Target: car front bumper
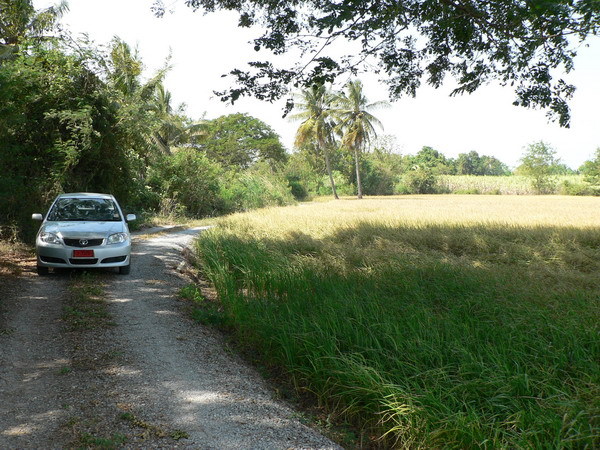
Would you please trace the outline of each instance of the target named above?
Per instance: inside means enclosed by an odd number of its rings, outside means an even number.
[[[124,243],[81,248],[62,245],[49,244],[38,242],[36,245],[37,265],[41,267],[64,268],[103,268],[127,266],[130,262],[131,242],[124,242]],[[82,257],[74,256],[74,251],[81,251],[79,250],[93,251],[93,256]]]

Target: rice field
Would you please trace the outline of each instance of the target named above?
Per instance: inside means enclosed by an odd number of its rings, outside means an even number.
[[[334,422],[350,424],[359,430],[359,447],[410,447],[599,448],[600,439],[600,198],[549,196],[448,196],[410,196],[319,202],[233,215],[219,220],[218,226],[200,236],[196,246],[203,270],[217,288],[225,322],[266,362],[288,373],[299,392],[309,392]]]

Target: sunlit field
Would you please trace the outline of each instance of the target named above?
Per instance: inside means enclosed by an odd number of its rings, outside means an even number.
[[[234,215],[220,220],[217,227],[201,235],[197,248],[206,274],[215,285],[221,299],[225,321],[235,329],[241,340],[262,355],[264,362],[287,370],[299,391],[310,392],[335,422],[351,424],[361,431],[359,445],[388,447],[467,447],[544,448],[600,446],[600,198],[584,197],[411,196],[320,202]]]

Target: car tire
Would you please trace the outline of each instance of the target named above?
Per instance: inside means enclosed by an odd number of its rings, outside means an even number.
[[[38,266],[36,268],[37,270],[37,274],[40,276],[44,276],[49,274],[49,269],[48,267]]]
[[[119,274],[123,275],[127,275],[130,273],[131,265],[129,264],[125,266],[120,266],[119,269]]]

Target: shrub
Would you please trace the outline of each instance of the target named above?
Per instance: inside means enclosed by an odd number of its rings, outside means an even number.
[[[309,198],[309,194],[308,190],[302,182],[299,176],[295,176],[287,175],[286,178],[292,194],[296,200],[300,201],[305,200]]]
[[[364,160],[362,166],[362,181],[364,194],[369,195],[392,195],[394,192],[394,186],[397,180],[397,178],[391,169],[375,162]]]
[[[399,184],[395,188],[397,194],[429,194],[436,193],[437,178],[431,169],[427,168],[418,167],[405,173],[402,178]]]
[[[229,182],[221,186],[220,195],[227,211],[246,211],[252,209],[270,206],[281,206],[293,203],[294,199],[291,189],[285,177],[280,174],[264,172],[260,173],[256,172],[246,172],[233,175]]]
[[[337,194],[343,196],[347,196],[356,195],[356,187],[340,172],[335,169],[332,173],[336,187]],[[330,181],[328,175],[323,175],[317,188],[316,194],[322,196],[329,196],[333,195]]]
[[[173,155],[167,156],[155,163],[150,169],[149,183],[155,192],[159,192],[161,197],[160,204],[161,212],[167,215],[187,215],[191,217],[201,217],[212,216],[223,211],[224,207],[223,201],[220,196],[220,180],[223,174],[223,170],[219,164],[210,160],[205,156],[194,149],[179,149]]]
[[[594,189],[589,184],[583,183],[577,183],[566,180],[564,180],[560,185],[559,191],[561,195],[577,195],[581,196],[594,195]]]

